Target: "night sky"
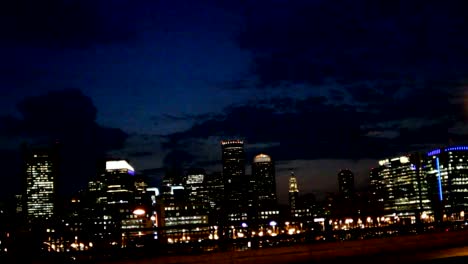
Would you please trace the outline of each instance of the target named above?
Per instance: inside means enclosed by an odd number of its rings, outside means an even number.
[[[32,0],[11,0],[0,3],[0,127],[1,197],[19,192],[19,150],[22,142],[34,143],[60,140],[64,155],[63,161],[66,192],[71,193],[83,188],[90,177],[94,177],[95,160],[105,155],[129,159],[137,171],[159,178],[165,165],[197,166],[213,171],[221,171],[220,139],[245,139],[248,162],[260,152],[271,155],[276,162],[278,191],[281,201],[285,201],[289,169],[293,167],[298,178],[300,191],[320,193],[336,190],[338,169],[347,168],[355,172],[358,189],[366,188],[369,168],[377,165],[377,160],[413,151],[423,151],[449,144],[467,144],[468,126],[468,25],[466,1],[373,1],[340,0],[336,1],[200,1]]]

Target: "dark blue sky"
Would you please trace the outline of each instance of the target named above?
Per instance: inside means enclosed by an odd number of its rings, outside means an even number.
[[[0,106],[0,153],[8,170],[1,176],[16,186],[19,178],[13,166],[19,143],[26,139],[33,142],[46,138],[60,138],[69,157],[66,164],[81,167],[65,176],[74,189],[80,189],[89,176],[93,158],[105,153],[128,158],[139,171],[161,168],[169,162],[206,167],[209,171],[220,170],[220,139],[239,137],[245,139],[249,161],[258,152],[270,154],[277,163],[279,197],[284,196],[289,168],[295,168],[303,191],[332,191],[336,189],[336,174],[341,167],[356,171],[358,186],[365,186],[368,170],[381,158],[411,151],[428,149],[450,143],[466,143],[467,125],[468,22],[464,13],[468,5],[463,1],[224,1],[122,1],[61,0],[41,1],[8,1],[0,10]]]

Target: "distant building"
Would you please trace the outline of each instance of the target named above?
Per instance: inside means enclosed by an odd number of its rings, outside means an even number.
[[[270,156],[264,154],[260,154],[254,157],[252,165],[252,172],[250,188],[248,189],[252,190],[251,199],[253,201],[252,210],[250,214],[252,220],[258,220],[257,223],[262,224],[269,223],[274,220],[278,221],[279,215],[279,211],[277,202],[275,169],[274,164]]]
[[[289,205],[292,216],[294,216],[295,211],[298,209],[299,191],[297,181],[297,179],[294,173],[295,172],[291,172],[289,179]]]
[[[25,208],[26,216],[29,222],[44,221],[50,220],[56,212],[56,202],[58,167],[58,152],[56,146],[52,147],[24,148],[25,170],[25,188],[23,198],[25,202]]]
[[[225,196],[225,205],[228,223],[239,224],[243,221],[247,221],[248,207],[248,195],[247,197],[249,180],[246,176],[245,171],[245,163],[244,142],[241,140],[226,140],[221,141],[222,153],[222,160]]]
[[[380,177],[382,176],[380,172],[381,168],[377,167],[378,168],[372,168],[369,175],[369,192],[370,214],[373,216],[383,216],[384,203],[385,193],[383,181]]]
[[[207,179],[205,170],[200,168],[192,168],[187,171],[186,176],[184,180],[184,187],[187,192],[188,200],[193,203],[202,203],[209,204],[209,192],[208,194],[209,189],[207,188],[205,183]]]
[[[385,195],[384,200],[384,210],[386,215],[399,219],[400,222],[410,223],[414,223],[418,221],[431,213],[431,204],[428,193],[427,183],[424,172],[419,164],[421,163],[419,154],[415,154],[407,155],[383,160],[379,161],[379,165],[378,176],[382,182]]]
[[[427,155],[424,165],[424,169],[427,175],[427,179],[429,183],[429,192],[438,220],[461,220],[465,219],[465,213],[468,213],[468,146],[451,146],[430,151]]]
[[[270,156],[263,154],[258,154],[254,159],[252,165],[252,176],[255,183],[255,192],[258,199],[258,204],[259,208],[268,207],[275,207],[277,203],[276,188],[275,168]]]
[[[343,169],[338,173],[338,177],[339,193],[342,198],[346,200],[348,199],[352,199],[354,195],[355,188],[354,187],[354,175],[351,171],[347,169]]]

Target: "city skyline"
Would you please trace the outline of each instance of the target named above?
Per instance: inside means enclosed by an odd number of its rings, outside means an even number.
[[[468,110],[466,80],[468,70],[464,48],[467,26],[463,19],[466,3],[460,0],[447,3],[394,2],[370,3],[363,1],[342,1],[338,4],[318,1],[234,3],[178,1],[164,2],[142,1],[138,3],[124,1],[111,5],[103,1],[57,1],[34,3],[13,1],[5,6],[0,16],[9,26],[1,37],[0,87],[0,160],[4,170],[0,179],[7,183],[1,193],[12,195],[19,191],[20,146],[23,141],[32,142],[59,140],[64,147],[64,166],[71,168],[64,177],[70,189],[79,190],[93,176],[97,160],[107,155],[130,159],[138,172],[152,172],[161,178],[165,166],[178,160],[183,167],[202,167],[209,171],[221,171],[220,140],[237,138],[245,141],[246,161],[251,161],[256,154],[265,153],[275,160],[277,185],[283,202],[287,193],[289,169],[294,167],[302,193],[336,191],[338,184],[335,175],[342,169],[353,170],[358,190],[367,184],[370,169],[377,166],[380,159],[413,151],[430,150],[453,143],[460,145],[466,143]]]

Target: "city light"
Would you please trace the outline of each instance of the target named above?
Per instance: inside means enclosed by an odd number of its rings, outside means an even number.
[[[145,215],[146,211],[144,209],[138,208],[134,210],[133,213],[135,215],[140,216]]]
[[[126,169],[130,171],[134,171],[134,169],[127,161],[123,160],[118,160],[116,161],[107,161],[106,164],[106,169],[107,171],[114,170],[119,170]]]

